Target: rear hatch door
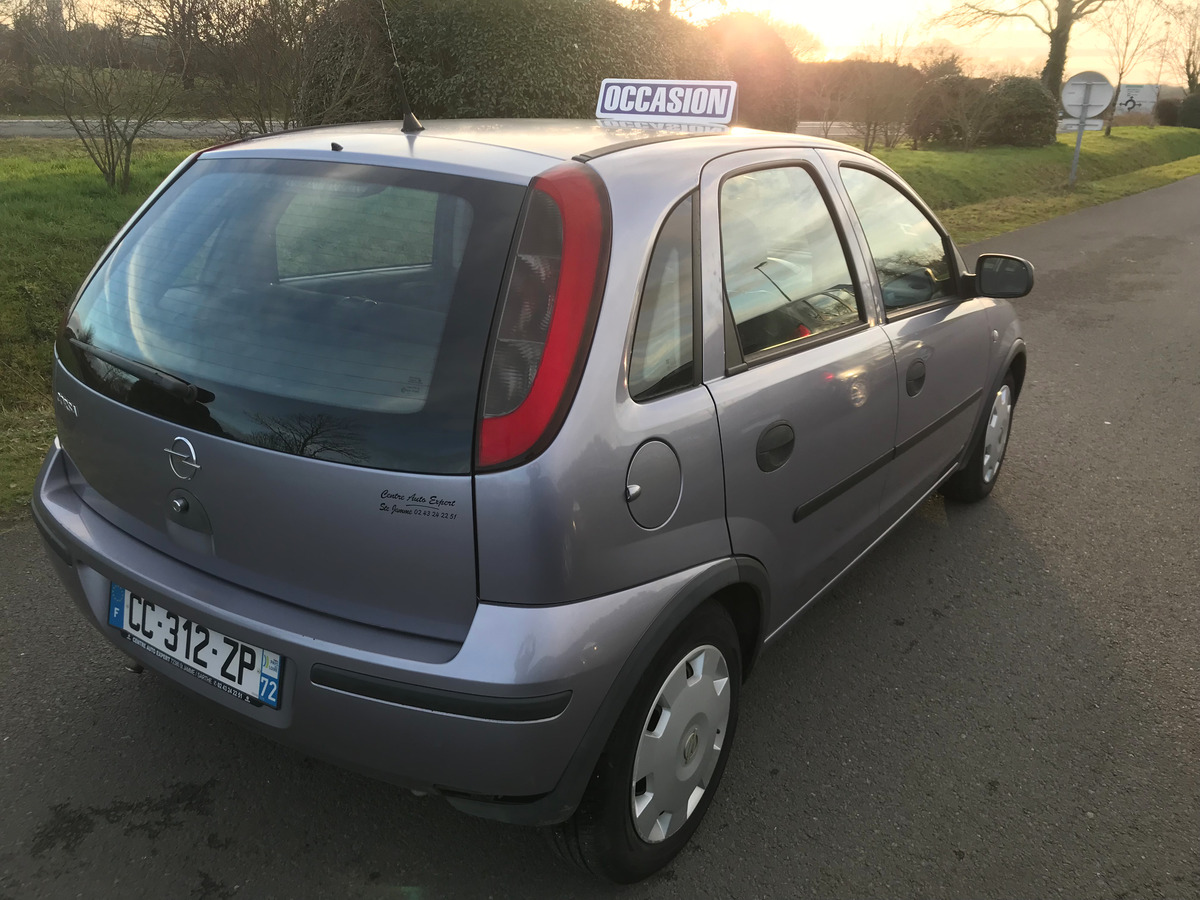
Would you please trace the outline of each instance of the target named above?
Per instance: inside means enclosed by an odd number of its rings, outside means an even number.
[[[472,177],[330,161],[201,157],[160,196],[98,269],[76,304],[56,345],[59,431],[83,499],[115,524],[183,562],[281,599],[345,618],[446,639],[462,639],[472,618],[477,596],[471,475],[482,361],[524,188]]]

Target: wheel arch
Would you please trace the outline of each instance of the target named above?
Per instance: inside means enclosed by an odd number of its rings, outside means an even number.
[[[769,583],[765,567],[758,560],[748,557],[737,557],[738,580],[714,593],[713,598],[722,605],[733,622],[738,634],[742,656],[742,677],[743,683],[747,680],[756,663],[767,632],[766,627],[769,609]]]
[[[649,665],[677,629],[706,602],[715,601],[723,607],[734,623],[742,655],[742,677],[743,683],[757,658],[765,635],[768,610],[768,584],[764,567],[756,559],[731,557],[716,562],[678,591],[644,632],[618,673],[554,791],[537,799],[515,802],[447,795],[446,799],[458,809],[478,816],[517,824],[541,826],[563,822],[574,813],[621,713],[629,702]]]
[[[1023,343],[1015,349],[1004,371],[1011,371],[1014,378],[1014,400],[1019,399],[1026,373],[1026,354]]]

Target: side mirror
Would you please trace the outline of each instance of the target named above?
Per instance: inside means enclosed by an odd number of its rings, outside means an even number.
[[[1032,290],[1034,283],[1034,269],[1031,263],[1021,258],[1002,254],[983,254],[978,258],[975,277],[975,295],[1001,299],[1012,299],[1026,296]]]

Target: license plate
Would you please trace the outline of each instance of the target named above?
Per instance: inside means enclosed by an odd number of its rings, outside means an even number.
[[[264,705],[277,709],[279,705],[281,662],[279,654],[233,639],[150,601],[112,582],[110,596],[108,622],[133,643],[215,687],[254,705]]]

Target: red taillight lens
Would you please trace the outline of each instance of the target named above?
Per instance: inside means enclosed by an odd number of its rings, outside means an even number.
[[[609,245],[609,212],[606,192],[597,175],[585,164],[567,163],[534,180],[508,280],[486,381],[477,458],[479,468],[493,468],[530,458],[551,440],[574,394],[589,345],[602,290]]]

